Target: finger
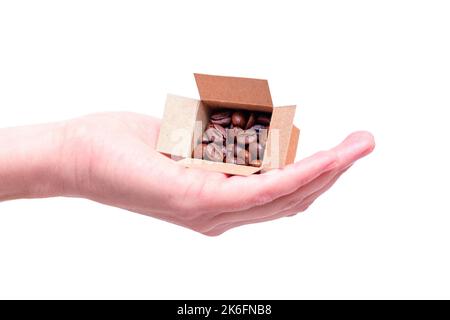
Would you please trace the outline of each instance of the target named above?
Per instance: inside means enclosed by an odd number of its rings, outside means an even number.
[[[253,175],[248,177],[234,176],[224,180],[220,185],[215,185],[209,184],[206,188],[208,191],[205,201],[212,212],[225,211],[229,212],[240,211],[257,206],[266,204],[284,195],[291,193],[300,187],[320,176],[324,172],[333,169],[337,159],[335,153],[330,150],[325,152],[320,152],[297,163],[289,165],[282,169],[276,169],[276,174],[267,174]]]
[[[272,174],[255,175],[248,177],[235,176],[228,179],[216,189],[211,204],[215,206],[216,213],[218,208],[222,208],[228,212],[244,210],[252,207],[266,204],[278,198],[296,191],[297,189],[310,182],[325,172],[330,170],[337,166],[342,168],[368,154],[374,149],[374,140],[372,134],[365,132],[357,132],[350,135],[339,145],[329,151],[320,152],[312,156],[294,164],[288,166],[283,169],[273,170]]]
[[[342,174],[348,170],[348,167],[335,176],[326,186],[305,198],[303,202],[298,204],[293,208],[288,209],[267,217],[260,218],[244,221],[235,222],[229,223],[225,223],[217,226],[204,234],[211,236],[216,236],[221,234],[233,228],[249,224],[251,224],[271,221],[285,217],[293,216],[300,212],[304,211],[321,195],[332,187]]]
[[[260,205],[249,209],[238,211],[227,211],[216,216],[212,222],[212,225],[244,221],[268,217],[273,215],[281,211],[290,209],[294,207],[306,197],[328,184],[331,179],[337,174],[332,170],[323,174],[319,177],[311,181],[305,186],[301,186],[290,194],[280,197],[275,200],[264,205]],[[350,136],[346,139],[338,146],[332,149],[332,151],[338,159],[337,164],[341,169],[347,167],[355,161],[367,154],[373,149],[373,137],[364,133],[357,133]]]
[[[306,197],[310,194],[327,185],[337,173],[335,170],[323,173],[322,175],[288,195],[283,196],[271,202],[261,206],[257,206],[246,210],[233,212],[228,212],[222,213],[214,217],[213,224],[217,225],[240,222],[251,221],[272,216],[287,209],[294,207]],[[308,194],[302,190],[306,189],[310,190]]]
[[[331,150],[337,153],[339,165],[342,167],[344,167],[371,153],[375,147],[375,143],[373,135],[371,133],[364,131],[359,131],[351,134],[340,144],[333,148]]]
[[[322,194],[332,187],[332,186],[338,179],[351,165],[356,160],[370,153],[373,149],[375,145],[373,137],[370,133],[362,132],[358,132],[351,135],[342,143],[334,149],[339,155],[339,160],[341,166],[350,161],[350,165],[337,175],[324,187],[318,191],[314,192],[304,199],[304,201],[296,205],[295,207],[287,209],[273,215],[251,219],[246,221],[232,222],[222,224],[212,229],[206,234],[213,235],[218,235],[232,228],[247,224],[256,223],[274,220],[285,216],[294,215],[299,212],[304,211],[311,204]],[[346,152],[342,152],[342,150],[346,150]]]
[[[234,228],[242,225],[262,222],[274,220],[283,217],[288,216],[292,216],[298,213],[307,209],[312,203],[318,197],[332,187],[334,184],[344,172],[348,170],[349,167],[336,174],[325,184],[318,190],[307,197],[301,202],[292,207],[278,212],[274,214],[273,213],[266,216],[244,220],[239,220],[231,222],[219,224],[210,230],[217,230],[226,229],[225,231],[231,228]]]

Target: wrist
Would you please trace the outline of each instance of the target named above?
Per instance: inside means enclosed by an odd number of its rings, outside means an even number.
[[[4,200],[22,198],[33,198],[57,196],[64,194],[65,179],[62,173],[63,162],[61,158],[61,153],[64,137],[65,123],[50,124],[0,129],[0,200]]]

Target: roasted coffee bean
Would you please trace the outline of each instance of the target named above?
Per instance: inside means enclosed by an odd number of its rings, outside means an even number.
[[[226,149],[226,156],[228,157],[232,157],[236,158],[239,155],[243,154],[243,153],[245,149],[245,145],[241,145],[236,143],[234,144],[227,144]]]
[[[204,158],[205,149],[207,145],[208,144],[199,144],[194,148],[193,153],[193,158],[202,159]]]
[[[210,119],[213,120],[217,120],[232,116],[231,115],[231,111],[227,110],[223,110],[223,111],[214,112],[211,116]]]
[[[258,136],[256,131],[251,129],[249,129],[240,133],[238,137],[237,136],[238,142],[246,144],[246,145],[251,144],[257,142]]]
[[[205,149],[205,155],[204,153],[205,159],[216,162],[222,162],[224,157],[223,155],[224,155],[223,147],[215,143],[211,143],[207,145]]]
[[[247,121],[246,117],[244,113],[240,111],[236,111],[232,114],[231,121],[234,127],[245,128]]]
[[[226,145],[226,158],[228,159],[235,158],[236,152],[236,144],[231,143]]]
[[[216,127],[211,127],[206,130],[203,139],[203,141],[207,140],[209,142],[223,142],[225,138],[225,130],[221,131],[221,130],[214,128]]]
[[[267,129],[266,128],[266,126],[259,124],[254,125],[251,129],[252,129],[258,132],[261,130]]]
[[[258,157],[259,144],[257,143],[251,143],[253,144],[249,144],[248,149],[250,153],[252,159],[257,159]]]
[[[270,123],[270,116],[267,114],[259,114],[257,118],[256,119],[256,123],[259,124],[266,126],[268,126]]]
[[[260,144],[265,147],[268,137],[268,130],[266,129],[261,129],[258,133],[258,140],[259,144]]]
[[[239,156],[239,155],[244,153],[245,149],[246,151],[245,145],[239,144],[235,144],[235,156]]]
[[[210,139],[210,135],[209,137],[208,130],[210,129],[206,130],[202,137],[202,143],[206,143],[207,144],[211,142]]]
[[[221,110],[213,113],[210,117],[209,122],[202,137],[202,144],[196,146],[193,152],[193,158],[202,158],[211,161],[243,165],[249,165],[257,167],[261,166],[264,154],[267,137],[268,128],[271,116],[267,113],[259,113],[239,110],[235,111]]]
[[[249,165],[255,167],[260,167],[262,165],[262,161],[260,160],[253,160],[249,162]]]
[[[225,139],[226,137],[226,129],[222,126],[219,124],[212,124],[214,129],[215,129],[219,131],[220,131],[220,132]]]
[[[263,158],[264,149],[258,144],[253,145],[255,146],[250,146],[249,151],[250,161],[249,159],[249,164],[253,166],[260,166],[262,162]]]
[[[248,150],[245,150],[245,156],[244,154],[245,159],[244,157],[245,161],[245,165],[249,165],[250,159],[250,155]]]
[[[236,158],[233,156],[229,156],[229,157],[227,156],[224,160],[224,162],[231,164],[237,164]]]
[[[256,121],[256,117],[255,113],[251,112],[250,114],[246,125],[245,128],[247,130],[254,126],[254,125]]]
[[[259,160],[263,160],[264,156],[265,149],[265,145],[259,144],[258,143],[257,152],[258,150],[257,157]]]
[[[229,111],[220,111],[222,112],[217,112],[211,115],[210,120],[211,123],[216,124],[223,126],[228,126],[231,122],[231,112]]]
[[[251,157],[251,159],[255,159],[263,160],[265,150],[265,146],[261,144],[257,143],[253,143],[248,146],[248,149],[250,153]]]
[[[227,150],[226,146],[223,145],[222,148],[222,155],[225,162],[225,159],[227,155]]]
[[[243,131],[241,128],[235,127],[234,128],[225,130],[227,131],[226,140],[227,138],[226,143],[229,144],[233,144],[237,141],[237,137],[242,136],[240,135],[244,132]]]
[[[209,140],[209,136],[207,135],[207,131],[205,131],[202,136],[202,143],[206,143],[206,144],[210,142]]]
[[[226,130],[223,126],[219,124],[215,124],[211,122],[207,125],[207,126],[205,131],[211,128],[218,130],[222,133],[223,133],[224,137],[226,136]]]
[[[225,127],[228,126],[231,122],[231,117],[227,117],[229,118],[225,118],[218,120],[210,120],[211,122],[212,123],[221,125]]]
[[[236,151],[236,158],[237,164],[246,165],[248,165],[250,157],[248,150],[247,150],[244,148],[237,146]]]

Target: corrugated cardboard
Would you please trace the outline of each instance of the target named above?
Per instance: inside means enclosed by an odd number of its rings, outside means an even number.
[[[181,97],[173,95],[168,95],[166,101],[165,109],[159,135],[157,146],[157,151],[175,156],[188,157],[192,154],[192,135],[196,121],[200,104],[199,100]]]
[[[293,125],[291,133],[289,146],[286,157],[285,164],[289,164],[294,163],[296,155],[299,138],[300,133],[300,129]]]
[[[216,76],[201,74],[194,74],[201,100],[207,104],[212,106],[227,107],[231,107],[251,110],[266,111],[271,112],[273,107],[272,100],[267,80],[244,78]]]
[[[186,158],[177,162],[187,167],[196,168],[201,168],[209,171],[213,171],[220,172],[233,175],[242,175],[246,176],[257,172],[261,170],[261,168],[249,166],[230,164],[231,163],[213,162],[209,161],[200,159],[190,158]]]
[[[201,100],[187,98],[168,94],[157,146],[157,151],[170,155],[185,158],[178,161],[180,165],[193,168],[198,168],[235,175],[250,175],[259,171],[264,171],[275,168],[280,168],[287,164],[294,163],[300,130],[293,125],[296,106],[273,107],[268,82],[264,80],[256,79],[195,74],[195,78],[198,88]],[[242,109],[273,113],[271,120],[263,163],[261,167],[255,167],[215,162],[192,158],[192,150],[200,141],[203,133],[208,123],[211,112],[216,108]]]
[[[269,169],[282,167],[286,164],[287,154],[289,148],[296,106],[286,106],[282,107],[273,108],[272,116],[270,126],[263,163],[263,167]]]

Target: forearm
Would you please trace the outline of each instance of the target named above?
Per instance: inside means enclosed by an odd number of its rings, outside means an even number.
[[[64,180],[61,173],[61,153],[64,136],[64,123],[49,124],[0,129],[0,201],[21,198],[31,198],[55,196],[61,194],[64,188]]]

